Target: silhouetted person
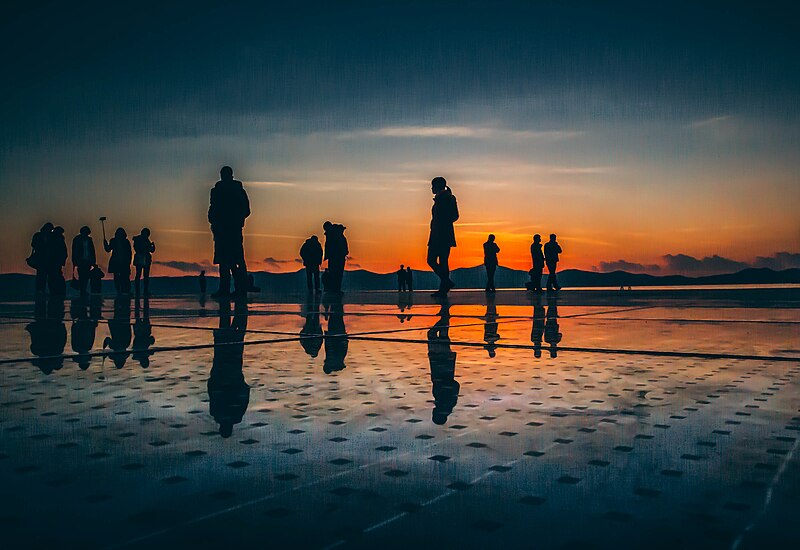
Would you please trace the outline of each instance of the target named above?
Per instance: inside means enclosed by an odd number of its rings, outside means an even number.
[[[320,266],[323,260],[323,249],[316,234],[312,236],[305,240],[299,252],[305,270],[307,286],[307,291],[320,291]]]
[[[529,289],[535,292],[542,292],[543,290],[541,285],[543,272],[545,264],[545,258],[542,250],[541,235],[535,233],[530,249],[532,261],[532,268],[529,273],[531,278]]]
[[[443,303],[438,314],[440,318],[428,331],[427,335],[428,345],[428,353],[434,401],[434,408],[432,412],[432,422],[438,425],[444,425],[457,403],[460,385],[455,379],[456,352],[452,351],[450,346],[449,329],[450,316],[449,309],[449,303]]]
[[[201,270],[200,274],[198,276],[198,281],[200,292],[201,295],[205,295],[207,290],[207,287],[206,274],[205,270]]]
[[[483,244],[484,258],[484,263],[487,274],[486,292],[496,292],[494,278],[498,263],[497,255],[500,251],[500,247],[495,243],[495,234],[489,234],[487,241]]]
[[[547,289],[548,291],[553,290],[557,291],[561,289],[558,283],[556,275],[556,270],[559,259],[559,254],[563,252],[560,246],[557,242],[555,234],[551,234],[549,242],[544,245],[544,254],[545,260],[548,270]]]
[[[90,270],[88,275],[90,284],[90,288],[91,294],[102,294],[102,281],[105,275],[105,274],[99,266],[100,265],[94,265]]]
[[[348,243],[344,234],[346,227],[341,224],[334,224],[327,220],[323,225],[325,235],[324,258],[328,261],[329,283],[325,290],[336,293],[341,293],[346,260],[349,253]]]
[[[432,295],[440,297],[446,296],[448,291],[456,285],[449,277],[449,259],[451,248],[456,246],[454,227],[454,222],[458,220],[459,216],[456,198],[451,192],[444,177],[435,177],[431,183],[431,190],[434,195],[428,247],[427,263],[440,279],[439,290]]]
[[[135,267],[135,292],[137,296],[140,295],[140,281],[143,275],[144,281],[144,292],[145,296],[149,296],[150,271],[152,263],[152,255],[155,251],[155,245],[150,239],[151,231],[147,228],[143,228],[138,236],[133,237],[133,246],[134,254],[133,263]]]
[[[551,358],[556,358],[557,356],[558,345],[562,338],[562,333],[559,331],[557,301],[555,297],[548,300],[546,319],[544,334],[544,339],[549,345],[549,350]]]
[[[71,249],[71,259],[74,271],[77,273],[78,289],[81,295],[84,296],[88,294],[87,289],[90,272],[93,266],[97,264],[96,254],[94,244],[91,236],[91,229],[87,226],[83,226],[80,230],[78,235],[73,239]]]
[[[243,370],[244,339],[247,327],[248,314],[246,302],[240,299],[235,304],[235,315],[231,319],[230,303],[226,301],[220,302],[219,315],[219,328],[214,330],[214,352],[208,385],[210,414],[219,425],[219,433],[224,439],[232,436],[233,426],[241,422],[249,404],[250,387],[245,381]]]
[[[309,294],[305,307],[305,322],[300,332],[300,343],[306,353],[313,358],[317,357],[323,344],[323,330],[320,321],[319,301],[316,294]]]
[[[542,343],[545,330],[545,322],[546,314],[545,309],[541,302],[541,297],[536,297],[536,301],[533,308],[533,320],[531,332],[531,341],[534,347],[534,358],[540,358],[542,354]]]
[[[155,338],[152,334],[152,328],[149,313],[149,299],[145,297],[143,303],[143,309],[140,310],[140,301],[137,296],[135,303],[135,313],[133,329],[133,337],[132,358],[138,361],[143,368],[148,368],[150,364],[150,357],[154,352],[149,349],[155,342]]]
[[[71,359],[77,364],[81,370],[86,370],[90,364],[91,358],[88,354],[93,350],[98,321],[91,316],[87,299],[83,298],[72,298],[70,305],[70,313],[72,318],[71,335],[71,345],[73,351],[76,355]]]
[[[345,326],[343,305],[340,298],[335,298],[332,300],[325,298],[324,304],[325,310],[325,315],[328,322],[324,337],[325,357],[323,367],[323,371],[328,374],[346,369],[345,360],[348,350],[349,342]]]
[[[233,169],[225,165],[220,172],[220,179],[211,191],[208,218],[214,238],[214,263],[219,265],[219,290],[212,296],[219,297],[230,296],[230,281],[233,276],[236,294],[245,295],[248,289],[248,283],[243,244],[243,229],[246,218],[251,214],[249,200],[241,182],[233,179]]]
[[[105,338],[103,344],[103,349],[111,349],[110,358],[118,369],[124,366],[129,356],[128,349],[131,344],[132,336],[130,318],[130,299],[123,295],[117,295],[114,300],[114,305],[113,316],[107,323],[110,336]]]
[[[496,355],[496,351],[497,347],[496,343],[500,338],[498,331],[498,320],[497,310],[493,296],[490,295],[487,300],[484,329],[484,338],[485,344],[484,348],[487,352],[490,358],[494,358]]]
[[[406,267],[406,280],[407,290],[410,292],[414,291],[413,290],[413,272],[410,266]]]
[[[54,227],[52,223],[48,222],[42,226],[40,230],[33,235],[31,242],[31,254],[26,261],[28,265],[36,271],[35,280],[35,291],[39,294],[44,294],[47,288],[48,280],[52,266],[50,246],[52,239],[52,234]]]
[[[60,226],[56,226],[52,231],[51,238],[48,248],[49,254],[48,286],[52,295],[66,297],[66,283],[63,270],[68,258],[68,254],[64,236],[64,228]]]
[[[108,271],[114,275],[114,283],[117,294],[124,295],[130,294],[130,282],[132,255],[132,248],[124,228],[120,227],[116,229],[114,237],[109,241],[104,240],[104,250],[111,253],[108,266]]]
[[[407,290],[407,277],[405,267],[402,263],[400,267],[396,273],[397,277],[398,289],[399,292],[403,292]]]
[[[64,360],[63,355],[67,339],[67,333],[64,321],[64,301],[59,298],[52,298],[48,301],[44,295],[38,295],[34,305],[34,321],[27,325],[26,329],[30,336],[30,351],[37,358],[32,360],[32,364],[37,367],[46,375],[62,368]]]

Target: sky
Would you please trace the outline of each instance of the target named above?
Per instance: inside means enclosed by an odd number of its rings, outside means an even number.
[[[800,267],[800,20],[791,4],[684,3],[514,2],[198,2],[13,2],[1,24],[0,41],[6,83],[0,91],[0,272],[24,272],[32,234],[47,220],[65,227],[69,239],[84,224],[90,225],[100,250],[100,216],[108,216],[107,228],[125,227],[131,236],[147,225],[157,246],[154,275],[194,273],[212,258],[212,241],[206,218],[208,195],[222,165],[230,165],[249,193],[253,212],[244,230],[250,270],[296,271],[299,246],[327,220],[346,224],[353,267],[388,273],[402,263],[423,270],[431,203],[430,179],[444,175],[457,198],[461,214],[451,266],[481,264],[483,243],[490,232],[498,237],[500,265],[527,270],[531,235],[557,233],[563,249],[562,268],[696,274],[734,271],[743,267]]]

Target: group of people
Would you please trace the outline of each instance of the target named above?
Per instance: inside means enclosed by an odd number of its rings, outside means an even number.
[[[152,263],[152,255],[155,251],[155,245],[150,239],[150,230],[144,227],[138,235],[133,237],[133,244],[129,241],[125,230],[121,227],[116,230],[111,240],[103,240],[103,249],[111,254],[107,270],[114,275],[115,288],[118,295],[130,295],[131,263],[135,268],[135,290],[137,297],[141,292],[141,280],[144,279],[144,294],[149,295],[150,268]],[[67,288],[64,272],[68,257],[63,228],[48,222],[33,236],[31,243],[32,252],[26,261],[36,272],[35,287],[37,294],[49,293],[54,296],[65,296]],[[84,225],[72,240],[71,255],[73,269],[71,286],[83,296],[100,293],[104,273],[98,264],[95,246],[91,236],[91,229]]]
[[[401,264],[397,272],[396,273],[397,277],[398,291],[401,292],[406,292],[404,291],[413,292],[413,273],[411,267]]]
[[[325,240],[324,250],[317,235],[313,235],[306,240],[301,247],[299,252],[306,274],[307,288],[309,292],[320,292],[323,288],[327,293],[341,293],[345,266],[349,253],[348,243],[344,233],[346,227],[341,224],[326,221],[323,225]],[[328,261],[328,266],[320,275],[320,266],[324,261]]]

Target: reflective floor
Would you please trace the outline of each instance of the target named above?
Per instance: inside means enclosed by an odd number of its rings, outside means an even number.
[[[190,298],[13,302],[0,304],[0,516],[4,547],[236,547],[365,548],[436,547],[759,548],[800,543],[794,520],[800,507],[800,378],[800,309],[783,307],[653,299],[585,306],[565,292],[560,298],[518,296],[515,300],[437,303],[406,295],[390,306],[368,295],[333,300],[305,297],[296,303],[222,304]]]

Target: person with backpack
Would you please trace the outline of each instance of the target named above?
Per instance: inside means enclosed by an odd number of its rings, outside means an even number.
[[[334,224],[327,220],[323,225],[326,240],[324,250],[324,259],[328,261],[329,281],[329,286],[330,292],[337,293],[342,293],[342,284],[346,261],[349,251],[347,240],[344,234],[346,227],[341,224]]]
[[[310,293],[312,291],[319,292],[320,288],[320,265],[323,260],[323,249],[316,235],[311,235],[303,244],[300,249],[299,253],[305,269],[307,289]]]

